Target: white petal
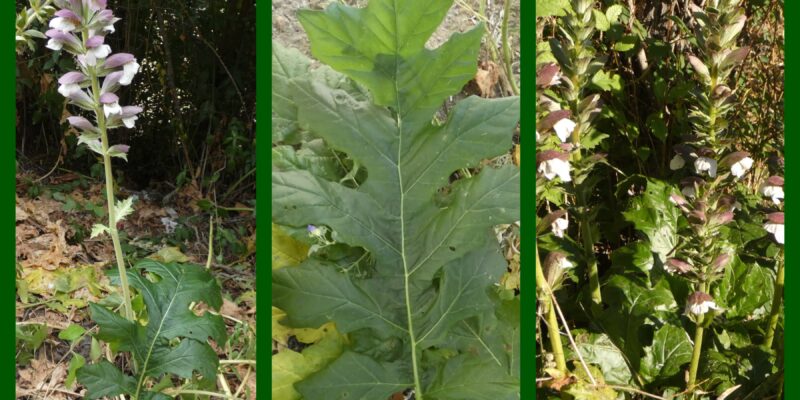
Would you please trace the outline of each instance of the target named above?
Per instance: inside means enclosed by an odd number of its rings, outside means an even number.
[[[70,20],[62,17],[55,17],[50,21],[49,26],[52,28],[59,30],[63,32],[70,32],[76,29],[76,25]]]
[[[571,262],[565,257],[564,257],[560,259],[559,266],[562,269],[569,269],[574,267],[575,265]]]
[[[546,179],[551,180],[558,176],[564,182],[571,182],[570,171],[570,165],[568,161],[564,161],[556,158],[541,163],[538,169],[538,172],[544,175]]]
[[[563,237],[565,232],[569,225],[569,220],[566,218],[558,218],[551,224],[551,228],[555,236],[561,238]]]
[[[62,96],[67,97],[76,92],[81,90],[80,85],[76,84],[65,84],[59,86],[58,91]]]
[[[123,70],[123,74],[119,82],[121,85],[126,86],[131,83],[133,78],[138,71],[140,65],[134,61],[128,63],[124,65]]]
[[[47,44],[46,47],[52,50],[57,51],[62,50],[63,46],[63,43],[54,39],[50,39]]]
[[[562,142],[567,142],[567,141],[576,127],[576,123],[569,119],[565,118],[557,122],[553,127],[557,135]]]
[[[686,187],[684,187],[681,191],[682,194],[687,197],[695,197],[696,194],[695,189],[694,187],[688,186]]]
[[[775,238],[778,243],[783,244],[784,244],[784,225],[780,225],[780,226],[774,233]]]
[[[768,232],[773,234],[777,243],[784,244],[784,224],[769,223],[769,222],[764,225],[764,229]]]
[[[113,114],[119,114],[122,110],[121,106],[117,103],[110,103],[112,104],[107,104],[103,106],[106,117],[108,117]]]
[[[89,50],[95,58],[100,59],[104,59],[110,55],[111,51],[111,49],[109,45],[102,45],[93,49]]]
[[[131,117],[122,119],[123,124],[128,128],[133,128],[135,124],[135,122],[138,118],[137,116],[133,116]]]

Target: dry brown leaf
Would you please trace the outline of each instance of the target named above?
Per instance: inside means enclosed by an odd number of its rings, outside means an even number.
[[[47,359],[45,352],[41,350],[37,358],[32,359],[29,366],[18,371],[19,376],[18,383],[24,388],[38,392],[47,391],[57,387],[62,386],[67,374],[67,366],[63,363],[57,364]],[[48,399],[57,398],[48,396]]]
[[[29,226],[17,225],[17,241],[16,254],[18,262],[25,268],[43,268],[49,270],[54,270],[60,267],[71,265],[80,250],[80,246],[69,245],[66,240],[66,230],[60,219],[55,222],[47,222],[43,230],[38,232]]]
[[[245,314],[239,306],[235,303],[227,299],[223,298],[223,304],[220,310],[220,314],[235,318],[240,321],[245,319]]]
[[[500,71],[497,65],[491,61],[484,61],[479,63],[479,67],[475,77],[475,81],[480,91],[481,97],[493,97],[494,91],[494,86],[498,83],[500,76]]]

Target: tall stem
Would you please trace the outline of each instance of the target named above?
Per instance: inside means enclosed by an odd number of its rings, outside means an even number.
[[[780,310],[783,297],[784,287],[784,265],[785,263],[782,258],[779,258],[778,263],[778,269],[775,283],[775,287],[769,323],[766,336],[765,345],[768,348],[772,348],[775,332],[780,316]]]
[[[547,321],[548,335],[558,371],[565,375],[567,371],[565,357],[558,327],[558,322],[555,308],[552,303],[552,299],[551,295],[552,291],[542,269],[537,246],[536,251],[536,280],[537,288],[542,294],[540,301],[544,303],[544,308],[547,315]]]
[[[87,70],[91,83],[94,102],[96,107],[94,111],[95,112],[102,143],[107,205],[109,220],[108,224],[109,232],[113,243],[120,281],[120,289],[124,307],[125,317],[132,321],[135,317],[131,304],[130,292],[126,272],[125,263],[118,232],[116,224],[116,212],[115,207],[114,184],[111,163],[111,158],[108,152],[109,145],[105,115],[99,99],[100,97],[100,87],[99,78],[95,67],[88,67]],[[83,39],[84,45],[88,37],[88,32],[83,31]]]
[[[694,346],[691,364],[690,365],[688,387],[688,391],[693,391],[696,383],[696,378],[701,354],[704,329],[703,325],[704,319],[704,315],[698,316],[694,341]]]

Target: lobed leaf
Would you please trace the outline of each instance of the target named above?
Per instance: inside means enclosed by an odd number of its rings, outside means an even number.
[[[324,11],[301,11],[298,15],[311,40],[312,54],[335,70],[310,70],[306,61],[286,49],[274,51],[273,62],[284,63],[274,77],[273,94],[283,102],[274,111],[309,136],[321,138],[331,150],[339,152],[365,171],[366,178],[346,187],[313,161],[295,161],[287,148],[273,167],[273,222],[290,226],[327,226],[337,242],[365,249],[373,262],[367,272],[349,273],[335,262],[311,257],[295,267],[273,270],[273,304],[286,312],[288,326],[314,328],[333,320],[342,334],[350,334],[355,343],[330,365],[294,386],[305,399],[380,399],[413,387],[421,398],[450,399],[468,393],[470,398],[510,398],[518,389],[518,323],[492,315],[498,303],[487,294],[507,266],[494,239],[493,226],[519,219],[519,170],[512,165],[499,168],[486,167],[469,178],[449,181],[454,170],[480,168],[484,159],[504,154],[512,148],[511,137],[519,118],[519,98],[496,99],[467,98],[454,105],[441,123],[433,118],[446,99],[455,94],[474,76],[482,27],[452,37],[438,49],[428,50],[424,45],[445,16],[453,1],[428,3],[421,0],[372,0],[365,9],[334,3]],[[490,355],[485,364],[472,361],[472,350]],[[489,374],[490,384],[474,384],[479,373]],[[432,355],[446,348],[455,355],[444,359]],[[272,140],[287,136],[274,130]]]
[[[220,344],[226,341],[225,326],[220,316],[208,313],[198,316],[189,307],[191,303],[204,303],[217,311],[222,305],[220,289],[213,277],[202,266],[174,263],[166,264],[151,260],[142,260],[126,273],[131,286],[137,289],[143,297],[148,313],[148,321],[146,325],[131,321],[97,304],[90,304],[91,317],[100,328],[97,338],[113,344],[121,351],[130,351],[138,367],[138,375],[134,378],[124,375],[112,365],[105,361],[80,368],[77,379],[88,388],[93,398],[123,393],[130,394],[142,394],[143,398],[159,399],[162,395],[141,393],[144,377],[159,377],[165,374],[172,374],[182,378],[191,379],[195,370],[205,377],[214,377],[219,361],[215,352],[208,343],[209,337]],[[156,276],[158,280],[154,282],[145,277],[143,273]],[[112,282],[119,280],[119,276],[111,273]],[[127,383],[133,379],[133,388]],[[172,339],[177,341],[176,345],[171,344]],[[114,393],[107,392],[113,389]]]

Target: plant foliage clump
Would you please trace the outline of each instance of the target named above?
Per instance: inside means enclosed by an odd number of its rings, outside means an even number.
[[[346,154],[354,165],[365,168],[367,178],[335,180],[285,148],[273,165],[273,221],[286,226],[326,226],[335,241],[364,249],[374,261],[367,270],[354,273],[335,261],[312,257],[297,266],[273,271],[273,304],[287,312],[289,326],[316,327],[333,320],[339,332],[350,336],[349,347],[333,362],[295,387],[305,399],[382,399],[411,388],[418,399],[509,399],[518,397],[518,301],[501,302],[490,290],[506,267],[491,227],[519,219],[519,169],[511,164],[498,168],[486,167],[471,177],[450,182],[449,177],[460,168],[480,168],[482,160],[504,154],[511,148],[512,132],[519,119],[519,98],[489,99],[471,97],[456,103],[443,123],[433,118],[442,105],[474,76],[483,28],[454,35],[438,49],[425,49],[425,43],[443,19],[452,1],[374,0],[361,9],[335,4],[322,11],[301,11],[298,15],[310,38],[313,55],[339,73],[323,68],[311,71],[306,61],[297,53],[274,46],[273,141],[287,139],[290,131],[321,138],[332,150]]]
[[[215,351],[208,343],[209,337],[219,343],[224,343],[227,335],[222,318],[207,312],[199,316],[189,308],[192,303],[202,302],[217,310],[223,305],[219,286],[213,278],[202,266],[187,264],[165,264],[154,261],[147,260],[139,262],[132,270],[127,271],[130,284],[141,293],[148,313],[148,320],[146,325],[131,321],[97,304],[90,304],[91,318],[100,326],[100,332],[96,337],[113,345],[117,350],[131,353],[137,373],[133,376],[126,375],[107,360],[78,369],[78,381],[87,387],[87,400],[123,394],[132,395],[132,399],[144,400],[171,399],[164,394],[148,391],[145,386],[147,377],[159,378],[165,374],[171,374],[186,379],[191,379],[195,370],[206,378],[215,376],[219,361]],[[155,282],[145,278],[142,271],[158,278]],[[118,275],[112,275],[112,280],[118,280]]]

